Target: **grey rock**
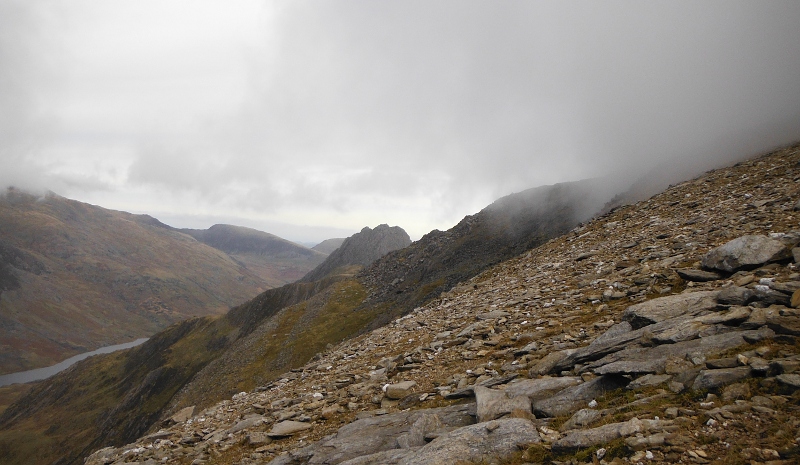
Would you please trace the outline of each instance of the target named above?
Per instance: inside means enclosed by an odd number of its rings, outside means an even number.
[[[176,423],[181,423],[186,421],[191,418],[194,413],[195,406],[189,406],[191,407],[186,407],[182,409],[173,415],[170,419],[171,420]]]
[[[791,296],[779,291],[768,288],[764,289],[763,286],[756,286],[755,291],[755,298],[765,306],[776,305],[780,305],[789,306],[791,302]]]
[[[551,377],[550,376],[534,379],[524,379],[510,384],[506,387],[505,392],[509,397],[525,396],[532,401],[540,400],[550,396],[556,392],[571,386],[577,385],[583,382],[581,378],[568,376],[560,377]]]
[[[530,413],[531,409],[531,402],[529,398],[524,396],[509,397],[504,391],[500,391],[480,386],[475,386],[474,390],[477,406],[477,417],[479,422],[483,422],[496,419],[513,412],[519,410]]]
[[[396,465],[400,463],[419,449],[419,447],[408,449],[394,449],[383,451],[368,455],[354,458],[340,463],[340,465]]]
[[[777,381],[782,385],[788,388],[793,391],[800,389],[800,374],[791,373],[789,374],[783,374],[776,376]]]
[[[630,322],[633,328],[636,329],[687,314],[696,315],[703,311],[715,309],[717,305],[716,298],[719,291],[700,291],[680,294],[654,299],[628,307],[623,313],[623,320]]]
[[[628,379],[622,376],[612,375],[604,375],[578,385],[566,388],[553,396],[543,400],[534,402],[533,407],[534,413],[539,417],[553,417],[570,414],[584,406],[590,401],[600,396],[606,392],[623,387],[628,384]]]
[[[290,420],[286,420],[275,424],[268,434],[269,437],[274,438],[286,437],[305,430],[312,428],[312,424]]]
[[[235,433],[242,430],[253,427],[260,424],[264,422],[264,417],[259,415],[246,418],[238,422],[227,431],[229,433]]]
[[[741,306],[731,306],[728,310],[720,312],[712,313],[694,318],[692,321],[694,321],[710,325],[715,324],[734,325],[738,325],[747,320],[753,310],[749,307]]]
[[[723,279],[723,275],[717,272],[694,269],[695,268],[686,268],[682,269],[675,269],[676,273],[683,279],[687,281],[698,282],[705,282]]]
[[[614,374],[635,375],[651,373],[663,373],[665,369],[666,359],[662,357],[658,357],[660,358],[623,360],[609,363],[601,366],[593,370],[594,373],[599,375]],[[643,355],[651,351],[642,350]]]
[[[791,252],[782,242],[762,235],[746,235],[733,240],[708,252],[702,259],[702,266],[707,269],[715,269],[730,272],[734,272],[741,269],[751,269],[770,262],[791,258]]]
[[[795,335],[796,336],[800,335],[800,317],[796,316],[785,316],[778,314],[770,314],[765,319],[766,325],[776,333],[781,334]]]
[[[736,382],[746,378],[750,376],[751,372],[750,367],[739,367],[735,368],[710,370],[701,370],[692,387],[695,390],[702,390],[700,389],[711,390],[716,389],[724,385]]]
[[[717,296],[718,302],[725,305],[734,305],[743,306],[755,299],[755,293],[750,289],[744,287],[734,286],[729,286],[722,289]]]
[[[564,432],[565,431],[584,428],[599,420],[603,416],[600,411],[593,409],[580,409],[568,420],[560,427],[560,431]]]
[[[442,428],[442,423],[440,418],[435,414],[424,414],[414,422],[409,431],[398,436],[397,441],[399,447],[406,449],[424,446],[426,443],[425,439],[426,435],[430,434]]]
[[[707,359],[706,364],[707,368],[711,369],[715,369],[734,368],[741,365],[736,357],[727,357],[727,358],[708,360]]]
[[[497,310],[478,314],[476,317],[479,320],[492,320],[500,318],[509,316],[509,313],[502,311]]]
[[[547,374],[553,372],[554,368],[555,367],[561,364],[571,356],[576,350],[574,349],[568,349],[557,352],[551,352],[533,366],[530,370],[530,376],[533,377]]]
[[[412,392],[412,388],[418,384],[414,381],[403,381],[398,383],[388,385],[386,388],[385,394],[387,398],[397,400],[404,398]]]
[[[653,429],[663,428],[661,420],[640,420],[635,417],[628,421],[619,423],[613,423],[589,429],[581,430],[575,430],[568,432],[564,437],[552,443],[552,451],[557,454],[569,452],[609,442],[617,438],[631,436],[639,433],[643,433]]]
[[[639,389],[647,387],[656,386],[664,383],[670,380],[673,376],[666,374],[662,374],[658,375],[654,374],[648,374],[638,378],[634,380],[626,386],[626,389],[633,390]]]
[[[638,347],[632,347],[609,355],[589,365],[596,371],[604,365],[624,361],[631,363],[629,370],[634,370],[638,363],[643,370],[638,373],[658,373],[662,371],[651,371],[670,359],[678,358],[682,359],[695,354],[703,354],[706,358],[714,355],[745,344],[747,338],[757,337],[760,331],[731,331],[712,335],[692,340],[646,348]]]
[[[528,420],[517,418],[494,420],[491,430],[485,426],[489,423],[481,423],[474,425],[460,428],[437,438],[398,463],[404,465],[448,465],[461,462],[468,463],[479,462],[483,460],[506,460],[526,445],[539,443],[541,439],[533,423]]]
[[[320,441],[312,446],[310,464],[328,464],[339,463],[352,459],[398,448],[398,438],[405,433],[409,432],[414,424],[424,415],[437,415],[444,428],[466,426],[474,423],[474,418],[470,413],[475,407],[475,403],[448,407],[401,412],[390,414],[359,419],[340,428],[334,436]]]

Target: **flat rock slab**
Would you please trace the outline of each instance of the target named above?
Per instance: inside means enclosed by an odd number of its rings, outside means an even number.
[[[412,393],[412,388],[418,384],[414,381],[403,381],[401,382],[387,385],[385,392],[387,398],[397,400],[401,399]]]
[[[666,374],[648,374],[637,378],[627,385],[626,389],[632,390],[641,389],[647,387],[656,386],[665,383],[670,380],[673,376]]]
[[[177,423],[181,423],[186,421],[192,417],[194,413],[195,406],[189,406],[191,407],[186,407],[182,409],[176,413],[170,418],[173,422]]]
[[[363,418],[342,427],[333,436],[311,445],[306,453],[310,455],[309,464],[337,464],[348,460],[398,448],[398,439],[404,434],[410,432],[414,424],[425,415],[436,415],[443,427],[461,427],[474,424],[474,418],[469,412],[474,412],[475,404],[462,404],[448,407],[401,412],[385,415]]]
[[[559,391],[568,387],[577,385],[583,382],[581,378],[575,376],[553,377],[548,376],[536,379],[524,379],[510,384],[506,387],[505,392],[509,397],[525,396],[532,401],[543,399]]]
[[[696,315],[703,311],[711,310],[717,307],[716,297],[719,291],[700,291],[673,295],[654,299],[630,306],[623,313],[623,320],[628,321],[635,329],[688,314]]]
[[[628,379],[622,376],[612,375],[606,375],[591,380],[575,386],[569,387],[546,399],[533,403],[533,409],[537,417],[555,417],[569,414],[587,405],[588,402],[600,396],[605,392],[623,387],[628,384]]]
[[[275,424],[267,435],[274,438],[290,436],[296,433],[312,428],[312,424],[290,420],[286,420]]]
[[[683,269],[675,269],[676,273],[683,279],[687,281],[700,282],[705,282],[719,280],[724,277],[721,273],[690,268],[685,268]]]
[[[509,397],[504,391],[496,390],[480,386],[475,386],[474,390],[477,406],[477,417],[479,422],[483,422],[496,419],[516,411],[531,412],[531,402],[529,398],[525,396],[521,396]]]
[[[579,410],[559,428],[561,432],[577,429],[581,429],[586,427],[599,420],[603,415],[600,411],[593,409],[587,409],[589,408]]]
[[[792,373],[788,374],[781,374],[776,377],[777,380],[781,385],[786,386],[793,390],[797,390],[800,389],[800,374]]]
[[[643,433],[649,430],[661,427],[659,420],[641,420],[635,417],[630,420],[625,422],[607,424],[595,428],[580,430],[574,430],[569,432],[562,438],[552,443],[552,451],[557,454],[573,451],[590,447],[596,445],[607,443],[621,437],[631,436],[638,433]]]
[[[476,317],[479,320],[491,320],[509,316],[509,313],[507,312],[495,310],[496,311],[492,311],[478,314]]]
[[[748,367],[738,367],[734,368],[710,370],[701,370],[692,387],[695,391],[703,389],[710,390],[716,389],[724,385],[736,382],[745,379],[751,375],[751,369]]]
[[[731,273],[741,269],[751,269],[770,262],[786,259],[792,256],[790,250],[780,241],[761,235],[746,235],[733,240],[708,252],[703,258],[701,263],[703,268],[721,270]]]
[[[528,420],[517,418],[510,418],[490,421],[460,428],[437,438],[423,447],[414,451],[406,458],[397,463],[401,465],[451,465],[455,463],[478,463],[484,460],[500,461],[508,459],[526,445],[540,443],[541,439],[534,424]]]
[[[755,292],[748,288],[736,286],[729,286],[722,289],[719,293],[717,297],[718,302],[725,305],[737,305],[742,306],[756,299]]]
[[[263,416],[258,415],[246,418],[238,422],[232,427],[228,431],[229,433],[233,433],[249,428],[253,427],[260,424],[265,420]]]

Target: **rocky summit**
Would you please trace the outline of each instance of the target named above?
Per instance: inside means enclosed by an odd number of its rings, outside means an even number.
[[[333,346],[304,366],[287,372],[278,380],[199,411],[184,408],[133,444],[97,450],[85,460],[87,465],[126,463],[231,464],[285,464],[624,463],[797,463],[800,459],[800,273],[796,272],[800,255],[800,148],[795,146],[684,182],[638,204],[618,208],[520,256],[494,266],[390,324]]]

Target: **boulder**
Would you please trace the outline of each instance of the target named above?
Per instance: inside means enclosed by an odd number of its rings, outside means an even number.
[[[264,417],[259,415],[255,415],[244,419],[238,422],[232,427],[228,431],[228,433],[234,433],[251,427],[256,426],[264,422]]]
[[[736,368],[705,370],[701,370],[692,387],[695,390],[713,390],[721,387],[724,385],[740,381],[750,376],[752,370],[748,367],[736,367]]]
[[[190,406],[182,409],[169,418],[170,420],[176,423],[181,423],[186,421],[192,417],[194,413],[195,406]]]
[[[525,396],[521,396],[509,397],[506,392],[492,389],[480,386],[475,386],[474,390],[477,406],[477,417],[479,422],[483,422],[496,419],[518,410],[527,413],[531,413],[531,402],[529,398]]]
[[[415,381],[403,381],[401,382],[387,385],[385,392],[387,398],[397,400],[401,399],[412,393],[412,388],[417,385]]]
[[[426,443],[425,439],[426,435],[430,434],[442,428],[442,422],[438,415],[434,414],[424,414],[413,423],[409,431],[398,436],[397,441],[399,447],[407,449],[424,446]]]
[[[398,463],[404,465],[450,465],[456,463],[478,463],[485,460],[500,461],[507,460],[525,446],[542,442],[539,434],[531,421],[519,418],[511,418],[497,420],[459,428],[435,439],[428,444],[410,454]]]
[[[659,430],[668,425],[668,421],[658,420],[641,420],[635,417],[630,420],[625,422],[607,424],[595,428],[580,430],[575,430],[568,432],[564,437],[552,443],[552,449],[553,453],[560,454],[590,447],[596,445],[607,443],[621,437],[625,437],[653,430]]]
[[[593,409],[580,409],[568,420],[559,428],[561,432],[567,431],[575,429],[582,429],[599,420],[603,415],[600,411]]]
[[[790,251],[783,242],[761,235],[746,235],[733,240],[708,252],[702,259],[702,268],[719,270],[731,273],[743,269],[752,269],[767,263],[787,259],[792,256]]]
[[[474,413],[475,404],[463,404],[449,407],[400,412],[386,415],[368,417],[357,420],[342,427],[332,436],[315,443],[309,453],[311,457],[307,461],[310,465],[347,462],[345,461],[399,448],[398,440],[404,433],[409,433],[418,420],[426,415],[436,415],[444,428],[455,428],[473,424],[475,420],[470,412]],[[413,451],[414,438],[407,436],[409,446]]]
[[[533,403],[533,409],[537,417],[555,417],[569,414],[587,405],[588,402],[600,396],[606,392],[623,387],[630,381],[626,377],[615,375],[604,375],[578,385],[566,388],[549,398],[539,401]]]
[[[727,305],[735,305],[740,306],[745,305],[755,299],[755,293],[748,288],[736,286],[729,286],[722,289],[717,296],[717,299],[720,304]]]
[[[675,271],[680,277],[686,281],[703,282],[713,281],[722,279],[724,276],[718,272],[708,271],[691,268],[675,269]]]
[[[630,322],[633,329],[639,328],[687,314],[696,315],[704,311],[716,309],[718,291],[701,291],[680,294],[654,299],[630,306],[623,313],[623,320]]]
[[[289,436],[302,431],[312,428],[312,424],[290,420],[286,420],[275,424],[267,435],[272,438],[277,438]]]
[[[505,392],[509,397],[525,396],[532,401],[543,399],[565,388],[583,383],[582,378],[573,376],[555,377],[546,376],[541,378],[533,379],[524,379],[510,384],[506,387]]]

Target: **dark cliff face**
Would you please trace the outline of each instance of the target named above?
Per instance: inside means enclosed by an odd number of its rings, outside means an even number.
[[[411,244],[410,236],[401,228],[397,226],[393,227],[383,224],[373,229],[366,227],[360,232],[346,239],[339,248],[334,251],[326,260],[302,279],[303,282],[311,282],[322,278],[340,267],[350,265],[359,265],[366,266],[390,252],[396,250],[401,249]]]

